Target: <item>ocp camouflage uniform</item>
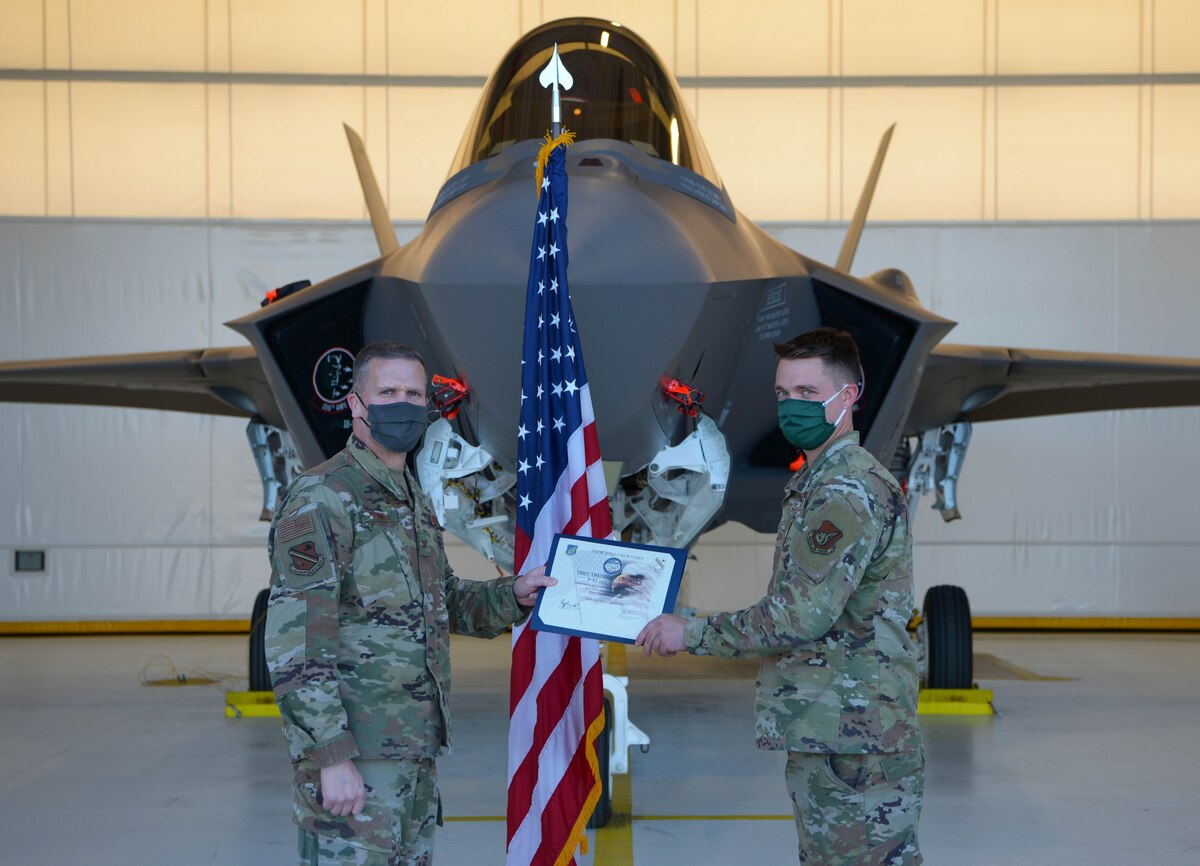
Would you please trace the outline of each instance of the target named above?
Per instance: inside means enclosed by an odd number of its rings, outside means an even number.
[[[266,626],[266,655],[295,773],[294,816],[301,830],[301,863],[340,862],[360,864],[430,863],[434,825],[441,822],[434,758],[449,751],[451,728],[446,702],[451,686],[449,631],[492,638],[525,615],[513,596],[513,576],[484,582],[456,578],[447,562],[440,530],[429,502],[405,469],[402,483],[375,454],[353,435],[343,451],[295,480],[277,511],[268,542],[273,574]],[[353,758],[368,787],[366,804],[360,815],[335,817],[321,806],[320,769]]]
[[[755,605],[738,612],[717,614],[688,623],[686,641],[689,653],[727,657],[762,655],[757,683],[757,735],[760,748],[789,750],[786,775],[800,841],[800,863],[839,864],[921,864],[916,831],[924,782],[924,752],[917,720],[918,656],[906,628],[913,606],[912,555],[906,500],[895,479],[858,442],[857,432],[839,438],[787,483],[769,593]]]

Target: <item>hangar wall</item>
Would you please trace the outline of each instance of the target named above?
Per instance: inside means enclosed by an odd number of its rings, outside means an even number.
[[[0,491],[0,620],[243,618],[266,580],[265,525],[257,521],[261,493],[240,421],[172,413],[99,408],[0,404]],[[966,586],[977,615],[1200,616],[1200,550],[1192,491],[1200,482],[1200,465],[1193,453],[1200,430],[1200,408],[1099,413],[977,425],[961,484],[962,521],[944,526],[927,499],[915,519],[918,590],[943,581]],[[377,255],[370,229],[362,224],[10,219],[0,219],[0,340],[7,358],[119,353],[239,343],[221,324],[256,306],[266,289],[292,280],[328,276]],[[931,310],[961,322],[950,339],[966,343],[1196,356],[1195,322],[1200,321],[1200,281],[1192,265],[1200,222],[1085,224],[886,224],[871,227],[863,239],[857,272],[897,265],[908,271]],[[704,610],[744,605],[759,597],[771,564],[772,538],[727,525],[701,539],[682,602]],[[827,262],[835,257],[843,230],[840,226],[775,223],[767,227],[785,243]],[[47,549],[47,574],[14,574],[13,549]],[[467,548],[452,543],[451,560],[462,574],[486,578],[490,567]],[[411,223],[401,228],[402,241],[418,230]]]
[[[376,254],[340,127],[344,120],[363,132],[391,212],[410,238],[430,205],[485,78],[514,39],[541,22],[579,13],[622,21],[649,40],[681,82],[736,205],[796,249],[832,261],[864,175],[882,128],[899,123],[871,217],[855,271],[901,266],[932,310],[961,322],[953,341],[1196,356],[1200,287],[1191,256],[1200,232],[1200,83],[1200,4],[1176,0],[759,0],[750,15],[739,0],[465,0],[443,5],[390,0],[0,0],[0,359],[14,359],[236,344],[220,323],[253,307],[266,289],[295,279],[328,276]],[[244,617],[264,577],[258,484],[239,422],[164,413],[0,404],[0,619]],[[1200,434],[1200,410],[1158,410],[980,425],[961,484],[965,520],[947,527],[925,508],[917,519],[919,583],[963,583],[978,613],[1200,615],[1200,579],[1189,492],[1198,469],[1186,449]],[[752,602],[771,562],[769,539],[726,526],[702,541],[685,601],[702,609]],[[50,569],[45,575],[14,575],[12,549],[48,548]],[[462,548],[453,555],[467,573],[483,577],[487,567]]]

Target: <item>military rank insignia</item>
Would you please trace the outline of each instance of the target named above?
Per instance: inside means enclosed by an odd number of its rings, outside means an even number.
[[[825,555],[832,553],[837,543],[843,536],[843,532],[830,521],[826,520],[818,528],[808,532],[807,539],[810,550],[815,553]]]
[[[296,574],[302,576],[309,576],[316,572],[324,563],[324,556],[317,552],[314,541],[305,541],[288,549],[288,555],[290,559],[290,569]]]

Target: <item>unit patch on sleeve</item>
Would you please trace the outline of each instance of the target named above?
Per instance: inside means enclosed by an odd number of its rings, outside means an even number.
[[[828,520],[824,520],[818,528],[809,532],[807,537],[808,545],[811,551],[818,554],[827,555],[832,553],[837,543],[843,536],[843,532],[834,524]]]
[[[310,540],[296,545],[288,549],[289,567],[292,572],[301,576],[308,576],[314,574],[325,562],[324,554],[318,553],[314,542]]]

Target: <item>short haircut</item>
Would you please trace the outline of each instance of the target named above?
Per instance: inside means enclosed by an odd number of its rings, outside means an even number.
[[[412,360],[420,363],[427,375],[428,368],[419,351],[410,345],[398,341],[386,340],[373,342],[365,346],[359,351],[354,360],[352,378],[352,389],[357,393],[363,385],[368,372],[368,363],[374,359],[397,359]]]
[[[852,336],[846,330],[825,326],[802,333],[781,344],[773,344],[774,352],[778,360],[793,360],[809,358],[820,358],[824,363],[826,372],[833,378],[847,384],[862,385],[862,369],[857,346]]]

